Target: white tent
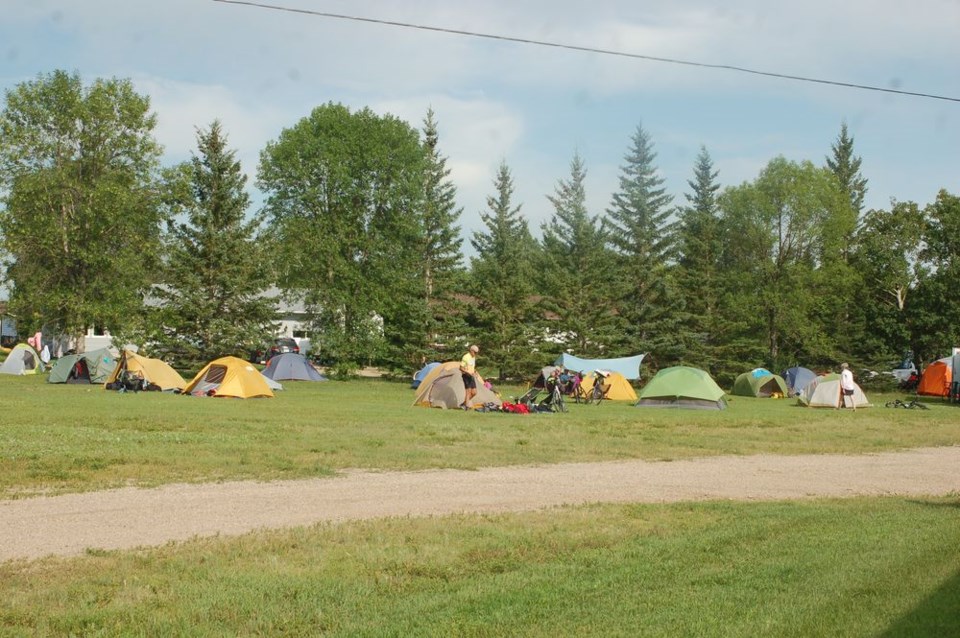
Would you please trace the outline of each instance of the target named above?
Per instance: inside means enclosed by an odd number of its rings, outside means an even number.
[[[842,396],[840,382],[840,376],[836,374],[821,376],[808,384],[798,398],[800,403],[809,407],[825,407],[830,408],[849,407],[870,407],[870,403],[859,385],[854,384],[854,394],[845,398],[845,402],[841,405]]]

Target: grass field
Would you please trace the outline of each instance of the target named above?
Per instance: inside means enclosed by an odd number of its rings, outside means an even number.
[[[137,552],[94,552],[83,557],[0,564],[0,636],[281,636],[960,636],[960,494],[928,499],[885,498],[783,502],[569,507],[512,515],[383,520],[251,534],[233,539],[205,539]],[[405,385],[372,380],[294,385],[270,400],[235,401],[152,394],[115,394],[96,387],[47,385],[42,378],[0,377],[0,484],[4,498],[169,482],[324,476],[349,467],[390,469],[453,468],[629,458],[672,459],[721,454],[862,452],[960,444],[960,409],[934,401],[926,412],[873,408],[852,412],[801,408],[786,400],[733,399],[728,410],[717,413],[639,410],[623,404],[572,407],[568,414],[506,415],[411,408],[412,393]],[[893,396],[870,395],[879,406]]]

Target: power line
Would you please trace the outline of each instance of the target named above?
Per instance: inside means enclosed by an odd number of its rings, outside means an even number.
[[[762,76],[902,95],[956,102],[960,102],[960,98],[845,82],[814,78],[781,73],[763,71],[731,65],[715,64],[646,55],[575,45],[447,28],[325,12],[272,5],[242,0],[212,0],[224,4],[242,5],[266,9],[343,20],[368,23],[419,30],[547,47],[673,64],[713,69],[720,69]]]

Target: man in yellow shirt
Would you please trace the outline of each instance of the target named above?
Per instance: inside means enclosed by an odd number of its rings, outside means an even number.
[[[470,409],[473,398],[477,395],[476,359],[479,349],[477,345],[471,345],[466,353],[462,358],[460,364],[460,370],[464,383],[466,394],[464,402],[460,407],[465,410]]]

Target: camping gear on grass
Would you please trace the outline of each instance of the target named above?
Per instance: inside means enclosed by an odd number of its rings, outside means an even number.
[[[34,348],[24,343],[19,343],[10,352],[0,368],[0,373],[4,374],[21,375],[35,374],[43,371],[43,364],[39,355]]]
[[[184,389],[182,393],[197,396],[204,396],[238,398],[270,398],[274,396],[263,375],[252,364],[237,357],[225,356],[210,362],[202,369]]]
[[[731,393],[732,395],[765,398],[778,395],[782,398],[788,395],[788,390],[783,378],[763,368],[757,368],[752,371],[740,374],[735,381]]]
[[[647,384],[640,393],[636,407],[697,409],[704,410],[720,410],[726,408],[725,393],[705,370],[684,366],[676,366],[660,370]]]
[[[780,374],[786,384],[790,396],[797,396],[801,393],[808,383],[816,379],[817,375],[810,369],[798,366],[789,368]]]
[[[808,385],[798,398],[798,402],[809,407],[819,407],[832,408],[847,407],[858,408],[871,406],[866,396],[858,384],[854,383],[854,394],[846,396],[846,401],[842,404],[843,399],[840,382],[840,374],[821,375]]]
[[[297,353],[284,353],[272,356],[263,371],[263,375],[274,380],[326,381],[328,379],[314,368],[304,355]]]
[[[162,360],[145,357],[128,350],[124,350],[116,362],[116,366],[106,381],[105,388],[115,390],[148,390],[171,391],[182,390],[186,384],[183,378],[168,364]]]
[[[107,347],[79,354],[66,355],[58,359],[51,369],[47,379],[48,383],[76,383],[99,384],[105,383],[116,365],[115,357]]]
[[[461,374],[459,361],[452,361],[443,363],[433,368],[421,382],[413,404],[418,406],[429,407],[439,407],[445,409],[456,409],[463,403],[466,397],[466,391]],[[498,407],[502,404],[501,399],[491,390],[486,387],[481,377],[477,373],[477,393],[471,403],[470,408],[477,408],[492,404]]]

